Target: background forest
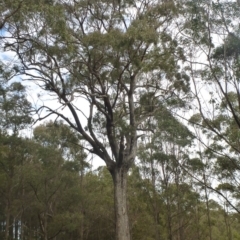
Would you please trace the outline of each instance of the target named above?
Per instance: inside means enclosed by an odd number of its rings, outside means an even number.
[[[171,0],[141,0],[137,1],[125,0],[120,1],[110,0],[54,0],[0,0],[0,178],[0,239],[9,240],[66,240],[208,240],[240,240],[240,85],[240,1],[220,0],[205,1]],[[105,166],[95,167],[100,162]]]

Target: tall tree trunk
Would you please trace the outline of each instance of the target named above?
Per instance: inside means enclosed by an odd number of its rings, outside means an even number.
[[[81,201],[80,205],[81,215],[82,213],[81,218],[80,227],[79,234],[80,240],[83,240],[84,238],[84,205],[82,201]],[[81,189],[83,189],[83,185],[84,169],[83,162],[81,162],[82,166],[81,165],[80,178],[80,185]]]
[[[226,228],[227,236],[228,240],[232,240],[232,237],[231,224],[229,220],[229,213],[226,205],[224,204],[225,205],[224,210],[224,220]]]
[[[207,182],[205,173],[203,174],[204,186],[205,196],[207,211],[208,229],[209,227],[209,239],[212,240],[212,226],[210,214],[209,201],[209,199],[207,189]]]
[[[10,233],[12,229],[10,231],[11,221],[11,201],[12,203],[11,194],[12,190],[11,185],[11,180],[10,178],[9,183],[8,191],[6,199],[5,214],[5,240],[8,240],[10,236]]]
[[[13,236],[14,223],[14,220],[12,216],[10,216],[10,220],[9,233],[9,239],[13,239],[14,234]]]
[[[113,178],[114,186],[114,196],[115,212],[116,236],[116,240],[131,240],[130,233],[129,220],[128,216],[127,197],[127,175],[128,169],[127,169],[122,166],[118,167],[117,165],[114,170],[114,171],[111,172]]]
[[[196,240],[200,240],[201,239],[200,228],[200,223],[201,225],[200,220],[201,216],[200,215],[199,206],[199,202],[197,202],[196,208],[195,213],[196,211],[196,220],[195,221],[197,225],[197,235],[196,233],[197,237],[196,235]]]
[[[24,217],[21,217],[20,228],[20,239],[24,239],[23,240],[25,239],[25,234],[24,223],[24,219],[25,221]],[[31,230],[31,219],[30,221],[30,226],[29,224]],[[31,239],[31,234],[30,237],[29,239]]]
[[[20,221],[16,220],[14,222],[14,239],[16,239],[16,240],[20,238],[18,238],[19,234],[19,222]]]
[[[6,217],[5,218],[6,223],[4,224],[6,224],[5,227],[5,240],[8,240],[9,239],[9,235],[10,221],[10,214],[9,203],[7,200],[7,204],[5,214]]]
[[[150,161],[151,169],[151,180],[153,191],[153,211],[155,227],[155,240],[161,240],[160,230],[159,228],[160,224],[159,217],[159,205],[157,197],[156,186],[156,179],[154,165],[154,160],[152,160]],[[152,151],[152,150],[149,151],[151,151],[151,156],[150,154],[151,158],[153,154]]]

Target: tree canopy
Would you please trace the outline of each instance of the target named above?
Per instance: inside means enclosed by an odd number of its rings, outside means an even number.
[[[48,1],[44,0],[12,1],[0,2],[1,11],[0,20],[0,47],[2,53],[0,67],[0,179],[2,236],[5,240],[14,239],[106,239],[126,240],[135,239],[175,240],[196,239],[238,239],[237,229],[239,216],[239,113],[240,106],[239,71],[240,36],[239,25],[240,7],[238,1],[172,0],[168,1],[142,0],[67,1],[63,0]],[[95,156],[106,165],[94,171],[89,162],[90,156]],[[31,138],[23,137],[26,127],[31,128],[33,133]],[[31,90],[32,99],[38,99],[33,103],[28,95]]]

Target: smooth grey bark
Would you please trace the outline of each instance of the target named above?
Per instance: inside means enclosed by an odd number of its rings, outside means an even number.
[[[115,214],[115,218],[116,236],[116,240],[130,240],[131,238],[129,224],[128,212],[127,195],[127,175],[128,169],[124,168],[124,166],[119,167],[117,165],[112,173],[111,171],[114,185],[114,194]]]

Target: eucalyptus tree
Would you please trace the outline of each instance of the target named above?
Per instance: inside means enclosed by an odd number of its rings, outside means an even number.
[[[207,161],[200,157],[202,163],[215,168],[215,172],[220,183],[226,182],[231,183],[236,187],[238,183],[239,159],[238,134],[240,125],[239,122],[239,98],[240,94],[239,87],[239,19],[240,7],[238,1],[188,1],[189,12],[186,15],[186,21],[184,33],[182,40],[187,41],[190,47],[186,49],[187,67],[189,70],[195,97],[192,110],[193,115],[189,120],[195,126],[196,134],[201,146],[201,151]],[[228,196],[212,185],[208,184],[208,187],[217,192],[224,198]],[[225,179],[228,174],[228,180]],[[205,179],[201,179],[202,183]]]
[[[0,201],[1,207],[1,223],[3,227],[2,231],[2,239],[8,239],[13,236],[13,227],[15,223],[15,219],[19,219],[18,216],[21,215],[21,207],[19,210],[16,198],[17,196],[21,195],[21,177],[19,172],[17,168],[21,165],[24,160],[24,147],[26,147],[26,142],[19,138],[15,136],[10,136],[2,131],[0,133],[0,193],[1,203]]]
[[[147,189],[152,207],[152,213],[155,223],[155,239],[158,240],[163,238],[163,231],[160,230],[165,228],[162,219],[164,219],[167,231],[168,239],[174,239],[174,233],[178,234],[179,239],[184,239],[183,234],[185,228],[181,228],[183,216],[182,210],[183,204],[182,194],[186,188],[184,184],[187,180],[181,167],[188,158],[188,154],[190,153],[190,147],[193,137],[191,133],[166,107],[162,106],[162,110],[149,120],[145,126],[150,132],[144,136],[139,148],[138,155],[143,176],[151,182]],[[171,103],[171,108],[179,108],[180,105]],[[167,211],[162,212],[163,205],[166,207]],[[187,202],[185,198],[183,202]]]
[[[184,58],[183,51],[178,45],[174,19],[178,18],[178,11],[182,6],[175,1],[127,1],[62,1],[30,1],[23,11],[17,13],[18,20],[7,27],[8,35],[5,39],[5,50],[10,50],[15,53],[18,58],[16,65],[20,74],[24,74],[27,79],[35,82],[44,91],[38,95],[44,100],[43,94],[54,97],[57,103],[55,108],[46,102],[36,110],[41,120],[51,115],[62,118],[67,123],[88,143],[85,148],[88,152],[96,155],[103,160],[112,176],[114,187],[115,210],[116,220],[116,240],[130,240],[129,221],[127,211],[127,174],[133,164],[136,154],[138,137],[143,131],[141,124],[160,110],[167,100],[178,101],[188,90],[188,79],[179,64]]]
[[[21,175],[17,168],[22,165],[26,158],[25,151],[29,142],[24,140],[19,137],[19,131],[29,126],[32,120],[30,112],[31,108],[31,104],[27,99],[24,86],[20,83],[14,82],[10,84],[6,81],[13,75],[12,71],[6,70],[6,67],[3,63],[0,67],[0,116],[1,114],[0,123],[0,175],[1,181],[0,188],[1,204],[3,208],[2,214],[3,218],[2,220],[4,227],[4,239],[9,239],[9,236],[13,236],[13,228],[18,229],[18,221],[22,212],[16,200],[16,196],[21,196],[22,185],[20,180]]]
[[[83,195],[80,172],[84,171],[83,166],[86,165],[84,161],[86,156],[83,151],[80,144],[79,139],[69,126],[65,125],[61,122],[54,122],[50,121],[36,127],[33,132],[35,137],[29,142],[29,146],[24,149],[26,159],[20,168],[23,193],[19,198],[22,213],[20,233],[22,238],[30,238],[37,237],[43,239],[57,238],[60,239],[69,239],[73,236],[81,239],[79,226],[81,226],[83,217],[82,208],[81,204],[83,200]],[[76,144],[79,148],[75,151]]]
[[[0,115],[1,113],[0,125],[3,130],[7,130],[12,132],[13,134],[17,136],[20,130],[22,130],[31,124],[32,120],[31,113],[32,107],[26,96],[26,93],[25,88],[21,83],[17,82],[13,82],[12,84],[2,84],[0,87]]]

